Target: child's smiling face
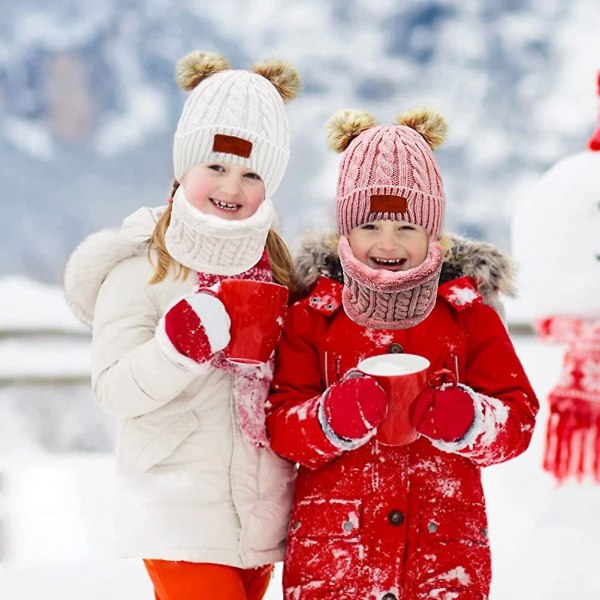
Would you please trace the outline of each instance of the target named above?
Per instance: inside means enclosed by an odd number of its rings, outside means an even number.
[[[265,187],[263,181],[259,175],[245,167],[230,163],[208,163],[194,166],[185,173],[180,182],[183,186],[189,203],[203,213],[213,215],[230,220],[239,220],[248,218],[255,214],[259,206],[265,198]]]
[[[348,236],[348,242],[356,259],[366,265],[374,269],[383,269],[396,272],[403,271],[416,267],[423,263],[427,256],[429,241],[429,234],[425,229],[417,225],[403,221],[378,220],[369,223],[365,223],[354,228]]]

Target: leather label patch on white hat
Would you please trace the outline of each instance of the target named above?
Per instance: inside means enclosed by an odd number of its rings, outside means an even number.
[[[251,155],[252,147],[252,143],[249,141],[238,137],[220,134],[214,134],[213,151],[218,152],[232,154],[245,158],[247,158]]]
[[[403,213],[408,211],[408,204],[407,199],[401,196],[391,195],[372,195],[370,198],[370,213]]]

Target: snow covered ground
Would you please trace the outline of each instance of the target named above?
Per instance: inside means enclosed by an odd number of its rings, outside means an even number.
[[[5,384],[0,390],[0,496],[0,598],[23,600],[53,599],[128,600],[154,597],[140,561],[119,560],[113,555],[111,517],[112,458],[109,451],[84,453],[69,450],[82,445],[81,436],[91,431],[93,410],[83,413],[87,422],[70,423],[63,418],[52,453],[27,438],[34,438],[44,422],[50,430],[54,425],[52,410],[76,414],[76,402],[92,404],[84,385],[80,384],[75,399],[67,400],[40,387],[40,398],[33,398],[36,388],[23,389]],[[533,443],[526,454],[506,464],[489,468],[484,473],[489,509],[491,538],[494,561],[493,600],[563,600],[600,598],[600,578],[597,567],[600,545],[600,487],[588,483],[557,486],[540,468],[546,416],[545,396],[555,380],[562,356],[562,347],[540,345],[533,336],[515,335],[516,348],[543,403]],[[27,288],[35,293],[39,321],[36,328],[47,332],[70,331],[70,338],[23,334],[24,326],[15,315],[0,325],[19,333],[19,337],[0,338],[0,381],[6,381],[10,374],[28,379],[55,373],[63,377],[84,376],[88,367],[89,340],[65,313],[55,289]],[[33,304],[22,282],[0,280],[1,306],[15,307],[8,285],[18,292],[24,314]],[[31,413],[47,412],[35,422],[35,432],[26,416],[16,410],[29,401]],[[280,565],[267,596],[268,600],[280,600]],[[509,304],[509,315],[518,322],[523,319],[522,307]],[[89,447],[109,447],[105,431]],[[46,311],[39,306],[53,307]]]

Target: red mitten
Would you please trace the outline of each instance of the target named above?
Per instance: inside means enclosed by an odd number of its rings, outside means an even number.
[[[199,363],[205,362],[211,359],[214,353],[224,348],[229,342],[230,319],[223,304],[216,296],[204,293],[188,294],[167,311],[161,323],[170,342],[179,353]]]
[[[387,394],[374,378],[365,375],[363,376],[351,376],[334,384],[327,390],[323,402],[324,415],[331,429],[338,437],[350,440],[360,440],[381,423],[387,412],[389,401]]]
[[[473,399],[469,393],[457,385],[453,385],[443,388],[427,388],[421,392],[411,407],[410,416],[412,424],[419,433],[431,439],[447,442],[455,442],[461,440],[466,434],[474,422],[475,416],[475,408]]]

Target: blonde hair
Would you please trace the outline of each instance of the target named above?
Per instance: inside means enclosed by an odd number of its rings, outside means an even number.
[[[167,250],[165,242],[165,235],[170,222],[172,210],[172,203],[167,208],[157,221],[149,243],[148,252],[149,258],[155,267],[155,272],[149,281],[152,285],[165,279],[171,267],[175,268],[175,279],[186,279],[190,270],[175,260]],[[293,263],[290,252],[284,240],[274,229],[269,229],[265,245],[271,268],[274,282],[287,287],[292,295],[296,291],[292,275]],[[171,193],[172,198],[180,184],[175,180]],[[156,261],[153,260],[153,249],[156,254]]]

